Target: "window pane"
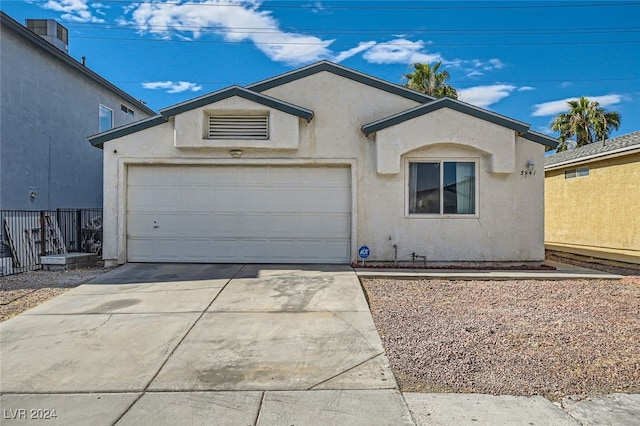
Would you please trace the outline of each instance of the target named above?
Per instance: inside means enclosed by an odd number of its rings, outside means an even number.
[[[113,125],[113,112],[108,108],[100,104],[99,109],[99,132],[103,132],[112,129]]]
[[[471,162],[444,162],[443,211],[444,214],[475,214],[475,163]]]
[[[578,169],[577,170],[577,175],[578,177],[587,176],[589,175],[589,167],[583,167]]]
[[[576,169],[573,169],[565,171],[565,179],[568,179],[576,177]]]
[[[440,213],[440,163],[409,163],[409,213]]]

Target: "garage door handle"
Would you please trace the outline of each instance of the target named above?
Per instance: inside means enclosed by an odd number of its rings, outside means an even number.
[[[159,228],[159,225],[154,225],[153,228],[155,229]]]

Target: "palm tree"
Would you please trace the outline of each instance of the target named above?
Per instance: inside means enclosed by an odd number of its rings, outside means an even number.
[[[575,138],[576,147],[580,147],[601,140],[605,140],[613,130],[617,130],[620,125],[620,114],[617,112],[609,112],[602,108],[597,101],[591,101],[583,96],[576,100],[568,101],[569,111],[565,113],[558,114],[552,121],[550,126],[551,130],[560,132],[559,138],[560,142],[556,152],[567,150],[567,141]]]
[[[438,71],[443,62],[436,62],[433,67],[428,63],[416,63],[412,64],[413,68],[413,72],[403,75],[403,78],[406,79],[405,87],[416,90],[436,98],[449,97],[455,99],[459,98],[457,91],[454,87],[447,84],[450,77],[448,71]]]

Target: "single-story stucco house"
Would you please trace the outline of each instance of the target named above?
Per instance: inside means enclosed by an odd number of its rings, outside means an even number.
[[[104,228],[103,257],[107,263],[143,262],[348,263],[358,261],[360,246],[368,246],[370,261],[406,261],[415,253],[433,263],[538,262],[544,260],[544,173],[544,148],[556,146],[556,140],[531,130],[525,123],[455,100],[434,98],[327,61],[323,61],[244,87],[232,86],[162,110],[157,116],[90,137],[91,144],[104,150]]]

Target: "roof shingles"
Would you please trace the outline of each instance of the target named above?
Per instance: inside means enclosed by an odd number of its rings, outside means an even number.
[[[636,131],[625,135],[599,142],[592,143],[578,148],[557,153],[546,157],[545,162],[545,167],[547,168],[565,163],[569,164],[578,162],[587,159],[600,157],[627,148],[631,149],[635,146],[640,147],[640,131]]]

